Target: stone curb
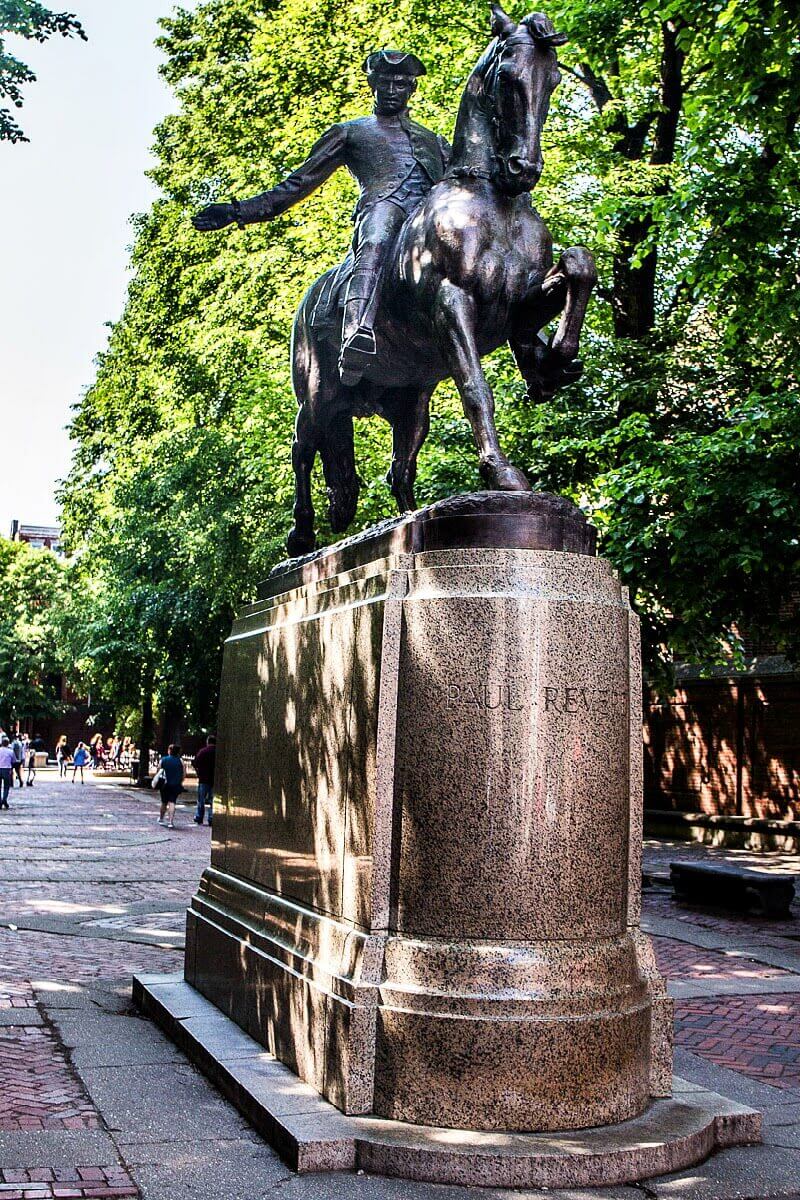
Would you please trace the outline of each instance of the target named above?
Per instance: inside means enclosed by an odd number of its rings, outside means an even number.
[[[655,1101],[643,1116],[614,1126],[552,1134],[481,1132],[419,1126],[368,1117],[346,1117],[265,1050],[179,976],[137,975],[133,981],[133,1001],[160,1026],[296,1172],[364,1169],[368,1172],[426,1182],[514,1188],[558,1188],[632,1183],[695,1165],[718,1149],[761,1141],[761,1113],[676,1078],[673,1099]]]

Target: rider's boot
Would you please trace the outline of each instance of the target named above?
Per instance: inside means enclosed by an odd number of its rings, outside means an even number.
[[[357,319],[361,315],[357,313],[345,327],[350,327],[353,332],[348,331],[343,338],[338,365],[341,382],[346,386],[355,386],[360,380],[376,353],[376,344],[373,330],[362,320]],[[345,307],[345,320],[347,321],[349,307],[356,308],[356,303],[351,301]],[[359,299],[358,306],[363,303]]]
[[[341,350],[339,360],[340,379],[345,386],[353,386],[359,382],[365,370],[371,365],[376,353],[376,343],[373,329],[374,307],[373,303],[381,264],[376,263],[354,272],[349,283],[344,308]]]

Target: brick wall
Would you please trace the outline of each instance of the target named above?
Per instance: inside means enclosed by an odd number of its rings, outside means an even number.
[[[683,681],[668,702],[648,705],[645,718],[645,807],[687,812],[800,820],[800,674],[787,673],[773,676]]]

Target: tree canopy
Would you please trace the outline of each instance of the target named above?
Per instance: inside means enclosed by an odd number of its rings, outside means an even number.
[[[0,725],[7,729],[20,718],[41,718],[58,714],[60,702],[60,682],[63,663],[59,620],[67,605],[67,579],[64,564],[51,552],[0,538],[0,570],[4,583],[4,597],[0,615]]]
[[[55,33],[65,37],[77,36],[86,41],[85,31],[73,13],[54,12],[34,0],[0,0],[0,101],[7,100],[17,109],[23,106],[23,86],[36,81],[36,75],[28,66],[9,51],[6,46],[6,35],[11,34],[43,43]],[[13,142],[28,141],[13,115],[10,108],[0,106],[0,139]]]
[[[800,222],[800,13],[778,0],[560,0],[547,13],[571,38],[559,53],[563,74],[545,134],[545,172],[533,198],[560,247],[583,243],[596,255],[601,279],[582,344],[585,376],[550,402],[531,407],[506,350],[487,361],[504,449],[536,487],[569,495],[600,529],[600,549],[617,567],[643,619],[648,666],[653,679],[673,657],[709,665],[739,651],[738,628],[764,628],[796,655],[798,632],[777,604],[800,572],[800,415],[795,324]],[[413,49],[429,68],[414,99],[415,118],[449,137],[464,80],[489,39],[488,6],[477,0],[352,0],[204,0],[192,13],[178,8],[163,24],[164,75],[177,94],[179,108],[156,129],[154,178],[162,193],[149,212],[136,218],[129,299],[72,425],[78,448],[63,495],[66,539],[85,554],[87,621],[97,632],[97,662],[118,643],[140,674],[118,673],[114,687],[150,688],[202,728],[212,720],[220,645],[233,611],[283,553],[292,497],[290,443],[295,407],[289,382],[288,341],[293,312],[307,285],[347,250],[355,185],[341,172],[311,198],[273,223],[200,236],[190,227],[190,214],[207,201],[254,195],[295,167],[328,124],[368,112],[370,99],[360,62],[377,45]],[[480,487],[471,436],[452,385],[443,385],[434,396],[431,435],[420,456],[420,501]],[[384,476],[389,458],[388,429],[375,419],[358,424],[357,460],[364,482],[355,529],[393,512]]]

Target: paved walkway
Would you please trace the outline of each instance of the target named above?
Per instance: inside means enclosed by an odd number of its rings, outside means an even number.
[[[113,781],[72,785],[42,771],[34,788],[13,792],[10,811],[0,814],[0,1200],[139,1196],[146,1200],[384,1200],[498,1200],[510,1193],[411,1184],[361,1175],[295,1176],[165,1038],[130,1006],[130,977],[133,971],[176,972],[182,963],[184,909],[209,855],[209,829],[193,825],[189,808],[179,809],[177,830],[169,832],[157,825],[157,797],[131,792]],[[678,908],[662,881],[670,858],[725,853],[660,842],[646,844],[646,867],[656,883],[645,895],[646,923],[676,1002],[676,1067],[681,1075],[764,1111],[765,1145],[726,1151],[696,1169],[634,1187],[555,1193],[562,1200],[706,1200],[800,1196],[800,920],[773,922]],[[800,858],[732,853],[737,859],[800,871]]]

